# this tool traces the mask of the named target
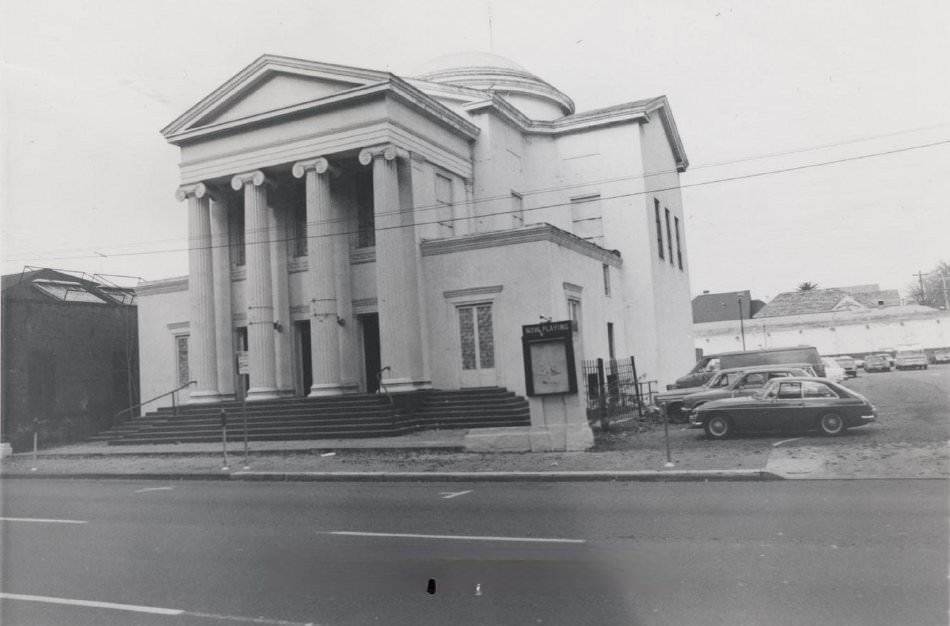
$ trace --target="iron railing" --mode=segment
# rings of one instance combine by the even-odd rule
[[[121,416],[126,413],[130,413],[150,403],[170,395],[172,396],[173,414],[177,416],[177,410],[178,406],[177,397],[178,392],[196,383],[196,380],[191,380],[170,391],[163,393],[148,400],[139,403],[122,410],[111,417],[113,426]]]
[[[649,409],[653,404],[657,388],[657,380],[640,380],[637,374],[635,358],[631,356],[626,359],[596,359],[583,361],[583,368],[588,420],[599,424],[602,430],[610,430],[610,424],[618,420],[635,418],[641,420],[654,414]]]

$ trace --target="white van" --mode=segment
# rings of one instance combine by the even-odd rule
[[[919,346],[907,346],[898,349],[895,358],[895,366],[897,370],[910,369],[928,369],[928,358],[924,350]]]

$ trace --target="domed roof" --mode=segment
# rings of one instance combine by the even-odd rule
[[[523,66],[505,57],[493,53],[478,51],[464,51],[442,55],[430,60],[415,68],[413,75],[421,78],[423,75],[437,73],[452,69],[480,67],[493,67],[528,73]]]
[[[492,53],[476,51],[468,51],[443,55],[421,65],[414,73],[416,78],[427,81],[447,84],[531,98],[547,102],[556,106],[565,116],[574,113],[574,103],[568,96],[515,62],[502,56]]]

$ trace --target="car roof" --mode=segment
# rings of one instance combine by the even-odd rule
[[[718,373],[754,372],[759,371],[768,371],[794,369],[801,369],[807,367],[813,367],[813,364],[807,363],[789,363],[787,364],[779,364],[763,365],[729,368],[721,369]]]

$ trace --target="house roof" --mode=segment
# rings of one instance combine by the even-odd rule
[[[39,268],[1,276],[0,283],[4,299],[31,300],[73,303],[80,302],[103,304],[134,304],[134,292],[130,289],[109,285],[104,285],[89,279],[49,268]]]
[[[716,293],[705,293],[694,298],[692,302],[693,323],[705,323],[739,319],[739,308],[738,299],[742,298],[742,315],[744,319],[749,319],[766,304],[762,300],[752,300],[749,289],[741,291]]]
[[[890,290],[863,292],[858,289],[877,286],[875,285],[857,287],[818,289],[780,293],[753,317],[758,318],[792,316],[847,311],[859,311],[887,306],[893,306],[901,304],[898,290]]]

